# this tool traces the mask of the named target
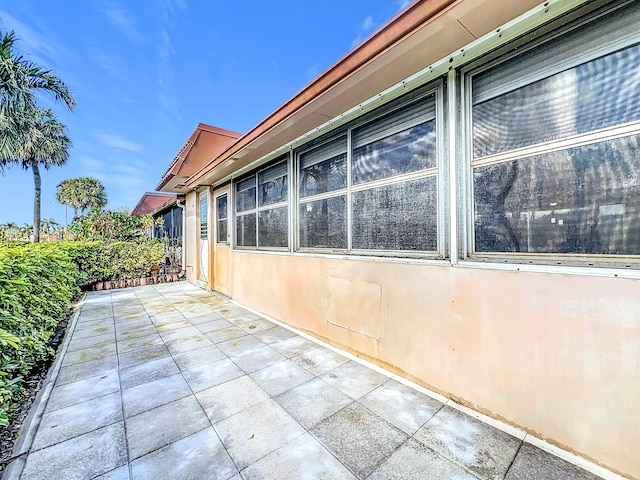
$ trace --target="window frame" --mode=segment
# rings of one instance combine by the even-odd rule
[[[198,206],[199,228],[199,240],[208,240],[209,236],[209,213],[210,209],[209,202],[209,197],[210,197],[208,189],[206,189],[198,192]],[[203,204],[205,209],[203,216]]]
[[[234,235],[233,248],[238,250],[257,251],[266,251],[285,252],[290,251],[291,239],[290,227],[291,219],[290,207],[291,201],[290,155],[288,153],[279,156],[272,161],[251,172],[236,179],[232,182],[232,189],[233,195],[229,197],[233,203],[233,227]],[[259,221],[259,213],[280,208],[286,208],[288,225],[286,229],[287,239],[287,245],[283,247],[265,246],[260,246]],[[260,205],[259,180],[260,174],[281,164],[284,164],[286,173],[287,197],[286,201],[271,203],[264,205]],[[238,245],[237,234],[237,221],[239,217],[246,216],[251,214],[255,215],[255,225],[256,245],[246,246],[242,245]],[[237,198],[237,185],[242,182],[254,177],[255,199],[255,207],[238,213],[236,200]]]
[[[215,218],[216,226],[216,236],[215,240],[216,244],[221,245],[229,245],[229,238],[230,234],[229,227],[229,206],[230,196],[228,192],[224,192],[214,197],[215,205],[215,210],[216,214]],[[224,219],[219,217],[220,208],[218,202],[222,197],[226,197],[227,205]],[[226,221],[227,229],[227,234],[224,240],[220,240],[220,221]]]
[[[295,208],[294,224],[295,252],[310,254],[333,254],[355,256],[393,257],[411,259],[427,259],[442,260],[448,257],[447,230],[448,217],[445,212],[449,205],[448,194],[448,148],[446,140],[447,130],[445,113],[446,84],[442,77],[417,87],[414,90],[392,100],[319,138],[296,149],[293,157]],[[436,239],[436,249],[427,251],[353,248],[353,194],[382,187],[395,185],[431,177],[436,177]],[[435,121],[435,167],[354,184],[353,179],[353,150],[352,143],[353,131],[391,115],[415,103],[425,99],[432,94],[434,98],[434,110],[432,119],[427,112],[398,131],[392,127],[387,135],[382,135],[371,142],[383,139],[431,120]],[[300,217],[299,212],[301,204],[312,201],[338,197],[346,196],[346,214],[347,244],[346,248],[301,247],[300,242]],[[300,197],[299,187],[300,181],[300,156],[337,139],[346,135],[346,184],[344,188],[311,196]]]
[[[556,41],[561,46],[569,43],[571,34],[588,31],[595,24],[598,28],[611,30],[612,17],[633,3],[618,4],[614,10],[604,8],[589,12],[585,15],[558,20],[552,25],[542,26],[529,32],[518,40],[510,42],[492,52],[475,59],[460,69],[461,113],[459,124],[462,135],[461,160],[457,164],[460,168],[458,175],[461,193],[457,213],[461,220],[459,251],[461,262],[504,264],[513,264],[597,268],[640,269],[640,255],[591,254],[579,253],[483,252],[475,252],[474,168],[503,163],[618,138],[640,134],[640,120],[572,135],[555,140],[541,142],[476,158],[473,151],[473,78],[512,59],[536,50],[540,50]],[[640,43],[640,30],[630,33],[626,30],[621,33],[609,33],[606,38],[599,37],[597,48],[585,49],[577,56],[564,52],[560,60],[556,58],[550,59],[542,67],[538,65],[533,76],[525,82],[519,82],[517,87],[496,88],[492,98],[526,87],[541,79]],[[635,14],[640,18],[640,8]]]

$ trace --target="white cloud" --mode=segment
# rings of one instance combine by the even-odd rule
[[[141,145],[129,141],[117,135],[111,135],[100,133],[95,136],[100,139],[105,146],[112,148],[116,148],[130,151],[137,152],[141,151]]]
[[[377,23],[373,19],[372,15],[368,15],[363,21],[360,26],[358,35],[352,42],[351,46],[352,48],[361,43],[364,38],[372,31],[377,27]]]
[[[124,10],[121,6],[113,2],[107,2],[105,6],[106,7],[100,10],[105,14],[109,23],[124,36],[135,43],[138,43],[144,41],[144,37],[139,33],[135,27],[133,19],[129,13]]]

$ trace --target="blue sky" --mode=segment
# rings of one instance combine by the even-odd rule
[[[60,120],[68,126],[73,145],[68,165],[43,172],[42,217],[50,217],[64,225],[66,216],[65,208],[55,200],[55,188],[60,181],[80,176],[96,176],[105,186],[109,199],[108,208],[134,207],[145,191],[153,191],[171,161],[199,122],[245,133],[407,4],[409,0],[319,0],[226,2],[211,0],[159,0],[137,1],[113,0],[22,0],[0,2],[0,31],[15,30],[19,40],[16,46],[31,60],[50,68],[71,87],[78,106],[71,114],[60,105],[53,106]],[[0,224],[12,221],[20,225],[33,222],[33,180],[31,172],[11,167],[0,178],[3,201],[0,210]],[[42,104],[49,107],[53,101],[43,96]]]

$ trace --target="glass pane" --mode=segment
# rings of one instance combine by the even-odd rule
[[[236,184],[236,211],[240,212],[257,208],[256,207],[256,177],[254,175]]]
[[[287,163],[285,162],[268,169],[259,174],[259,183],[258,187],[259,197],[259,205],[263,206],[287,201],[288,186],[287,179]]]
[[[223,220],[219,220],[217,226],[217,242],[220,243],[226,243],[227,241],[227,220],[225,219]]]
[[[227,211],[228,211],[227,206],[227,196],[225,193],[225,195],[218,196],[216,201],[217,219],[222,220],[222,219],[226,219],[228,214]]]
[[[255,212],[250,214],[242,215],[236,217],[236,246],[257,246],[256,237],[256,216]]]
[[[207,238],[208,231],[207,226],[208,214],[207,195],[206,191],[199,194],[200,218],[200,238],[203,239]]]
[[[353,166],[352,171],[353,183],[357,184],[434,167],[436,166],[436,142],[435,121],[430,121],[354,149],[352,158]]]
[[[259,242],[260,247],[288,247],[288,207],[282,207],[273,209],[261,211],[258,214]]]
[[[389,250],[432,251],[437,250],[437,177],[431,177],[355,192],[352,197],[353,207],[352,211],[353,219],[352,245],[354,249]]]
[[[306,247],[329,248],[347,248],[347,240],[346,203],[346,196],[342,196],[300,204],[300,247]]]
[[[300,173],[300,196],[303,197],[332,191],[344,188],[346,188],[346,137],[341,137],[300,155],[299,163]]]
[[[475,158],[553,140],[633,121],[640,120],[640,45],[636,45],[575,67],[489,100],[479,103],[473,107],[473,144]],[[490,70],[477,77],[486,84]]]
[[[475,251],[480,252],[513,252],[640,255],[640,135],[611,140],[474,169],[475,231]]]

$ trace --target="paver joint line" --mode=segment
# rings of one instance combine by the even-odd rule
[[[40,424],[51,395],[67,350],[72,337],[82,309],[75,310],[62,343],[59,348],[57,355],[47,375],[44,386],[36,397],[27,417],[19,431],[18,439],[15,442],[11,457],[3,473],[2,480],[19,479],[26,464],[26,458],[30,452],[32,446]],[[85,292],[79,301],[80,304],[86,299],[87,295]]]
[[[301,471],[313,478],[371,479],[404,478],[486,480],[535,478],[559,478],[563,475],[582,480],[594,480],[596,476],[534,446],[523,448],[524,438],[515,431],[421,389],[402,379],[267,317],[262,317],[231,300],[184,282],[85,295],[73,318],[38,402],[34,407],[20,445],[2,480],[41,478],[78,478],[78,471],[91,478],[191,478],[257,479],[262,478],[298,478]],[[105,336],[91,340],[105,329],[111,329],[115,360],[89,362],[69,346],[76,332],[81,332],[74,345],[87,346],[97,356],[111,352],[104,344]],[[101,369],[95,377],[85,377],[73,362]],[[62,384],[56,383],[65,359],[70,364]],[[100,415],[87,415],[87,409],[96,408],[104,399],[106,403]],[[106,434],[111,445],[86,452],[86,448],[103,444]],[[77,417],[78,422],[60,427],[55,422]],[[80,450],[83,454],[82,468],[74,472]],[[84,395],[79,389],[92,389]]]

